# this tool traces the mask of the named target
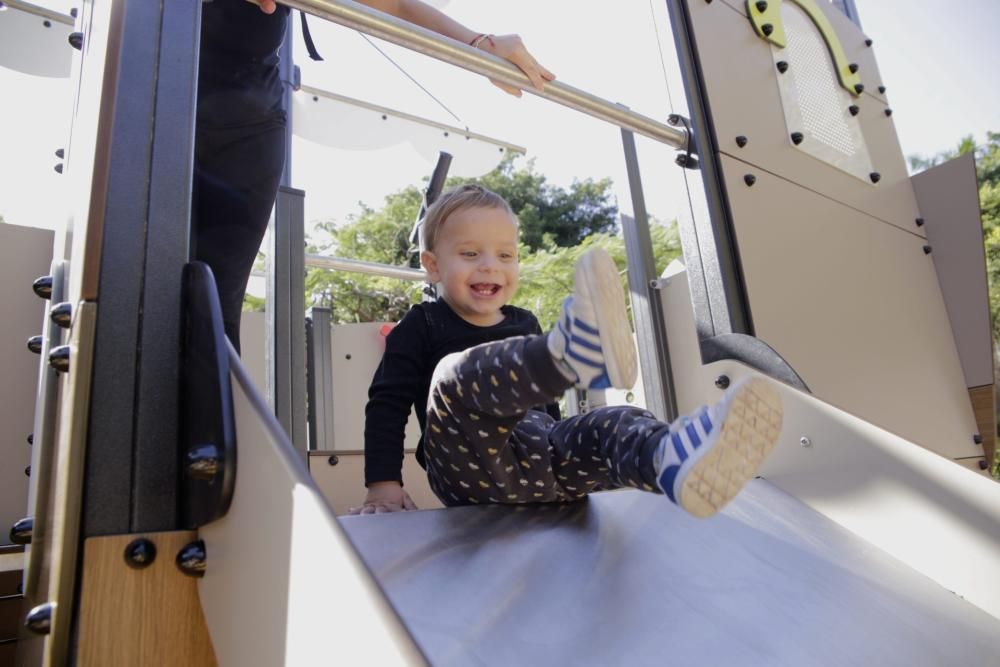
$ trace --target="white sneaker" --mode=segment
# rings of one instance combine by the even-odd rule
[[[743,379],[729,388],[718,404],[704,407],[692,415],[679,418],[670,427],[660,446],[658,472],[658,484],[668,498],[696,517],[707,517],[716,513],[743,489],[776,444],[782,428],[783,408],[781,396],[771,382],[761,378]]]
[[[556,326],[548,335],[548,347],[553,356],[567,371],[567,377],[575,377],[575,386],[585,389],[611,388],[632,388],[637,378],[637,361],[618,270],[610,256],[602,248],[594,247],[583,254],[576,263],[574,275],[574,293],[564,301],[562,313]]]

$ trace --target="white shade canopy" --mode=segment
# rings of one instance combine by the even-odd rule
[[[68,37],[73,30],[73,19],[69,16],[27,3],[13,0],[6,0],[0,13],[0,66],[26,74],[45,77],[69,77],[73,50],[68,41]]]

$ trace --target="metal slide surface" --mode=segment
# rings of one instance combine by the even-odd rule
[[[765,481],[757,479],[716,518],[693,520],[662,497],[633,490],[595,494],[586,502],[563,506],[476,507],[342,518],[341,522],[432,664],[438,666],[676,664],[731,665],[998,665],[1000,621],[876,548]]]

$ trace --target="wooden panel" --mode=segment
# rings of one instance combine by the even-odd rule
[[[975,387],[968,390],[979,432],[982,438],[982,444],[986,460],[990,463],[994,462],[996,441],[996,427],[995,392],[993,384],[987,386]]]
[[[153,655],[157,664],[196,667],[217,665],[199,602],[196,579],[183,575],[175,565],[175,556],[183,546],[197,538],[194,531],[171,532],[89,538],[85,540],[77,660],[80,667],[130,667],[149,663]],[[125,547],[137,537],[146,537],[156,544],[157,556],[151,565],[141,570],[130,568],[123,558]]]
[[[881,175],[878,185],[873,185],[818,160],[793,146],[789,137],[791,130],[786,126],[770,44],[758,37],[744,15],[722,2],[705,3],[701,0],[688,0],[697,41],[701,45],[700,58],[720,152],[740,159],[907,231],[924,237],[924,231],[914,224],[919,212],[892,119],[884,115],[884,103],[863,94],[858,117],[874,167]],[[736,180],[727,180],[727,189],[732,190],[742,186],[742,171]],[[748,137],[748,143],[741,149],[735,142],[735,136]]]
[[[362,452],[347,453],[343,452],[318,451],[309,453],[310,472],[316,484],[337,515],[346,515],[351,507],[360,506],[364,501],[366,490],[364,486],[364,457]],[[403,474],[405,489],[419,509],[435,509],[443,506],[430,489],[425,471],[419,466],[413,454],[409,453],[404,458]],[[331,454],[336,454],[339,462],[334,466],[329,465],[328,461]]]
[[[756,334],[786,359],[818,397],[950,459],[982,455],[982,449],[972,441],[977,428],[932,259],[923,252],[924,239],[878,221],[820,195],[725,156],[722,165],[728,182],[740,184],[730,190],[730,200]],[[744,186],[741,176],[749,170],[757,174],[753,187]]]

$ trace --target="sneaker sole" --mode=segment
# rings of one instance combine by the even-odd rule
[[[632,333],[629,327],[625,300],[617,268],[610,256],[603,249],[595,248],[582,256],[577,266],[576,282],[587,289],[587,295],[594,308],[602,348],[610,382],[614,388],[631,389],[636,384],[638,368]]]
[[[692,515],[702,518],[714,515],[740,492],[749,480],[755,476],[760,465],[772,450],[780,435],[783,421],[783,406],[780,392],[768,381],[755,377],[737,388],[732,398],[717,439],[706,443],[700,448],[703,453],[683,480],[678,498],[681,506]]]

